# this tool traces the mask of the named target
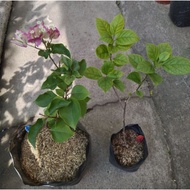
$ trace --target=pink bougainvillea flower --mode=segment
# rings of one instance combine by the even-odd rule
[[[24,32],[20,30],[16,30],[15,37],[10,41],[17,45],[23,47],[27,47],[28,40],[27,33]]]
[[[41,43],[43,38],[49,37],[48,36],[47,29],[42,21],[37,21],[37,24],[29,29],[28,34],[28,42],[33,43],[37,46],[39,46]]]
[[[136,141],[140,143],[144,140],[144,136],[143,135],[139,135],[136,137]]]
[[[55,27],[50,27],[48,30],[49,38],[52,39],[57,39],[58,38],[60,34],[59,30]]]

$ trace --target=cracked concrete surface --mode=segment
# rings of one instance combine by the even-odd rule
[[[13,168],[9,154],[7,150],[8,142],[19,123],[27,121],[30,117],[37,116],[40,110],[32,103],[39,93],[39,89],[43,79],[50,71],[51,63],[38,57],[36,51],[29,48],[22,48],[14,46],[10,41],[16,29],[21,28],[34,22],[36,18],[41,17],[51,19],[58,28],[60,28],[62,34],[58,41],[64,42],[69,48],[76,59],[86,58],[88,65],[96,65],[101,66],[100,61],[95,56],[95,49],[98,44],[98,35],[95,28],[95,18],[100,17],[110,21],[121,10],[124,15],[126,22],[126,27],[134,30],[141,36],[141,42],[134,46],[131,52],[144,54],[143,42],[151,42],[156,43],[165,41],[169,41],[174,48],[174,52],[188,56],[188,43],[189,35],[188,28],[179,29],[172,24],[168,17],[168,12],[169,6],[160,5],[155,2],[120,2],[120,10],[118,8],[115,2],[59,2],[55,1],[47,2],[14,2],[5,43],[5,55],[3,61],[2,74],[2,78],[0,82],[1,90],[1,109],[0,114],[1,122],[0,133],[1,145],[0,150],[1,154],[0,185],[1,188],[35,188],[24,185]],[[165,82],[154,91],[153,99],[149,95],[149,90],[147,82],[143,87],[147,93],[145,99],[131,98],[127,107],[126,120],[128,124],[137,123],[141,126],[145,134],[149,151],[149,156],[137,172],[133,173],[126,173],[116,168],[108,162],[109,142],[111,134],[117,132],[122,127],[122,111],[115,95],[112,91],[105,95],[97,86],[95,82],[84,79],[75,82],[84,84],[89,90],[91,94],[91,100],[88,106],[90,110],[81,121],[91,136],[91,143],[92,147],[91,160],[85,174],[80,183],[74,186],[64,188],[91,188],[123,188],[127,189],[134,188],[189,188],[189,165],[188,159],[190,155],[188,148],[190,143],[188,138],[189,130],[188,126],[189,120],[189,84],[190,80],[189,76],[179,77],[170,77],[163,73],[166,78]],[[129,91],[133,91],[135,87],[129,82],[127,82],[127,90],[122,96],[123,99]],[[176,37],[180,31],[180,38]],[[125,72],[131,69],[126,67]]]

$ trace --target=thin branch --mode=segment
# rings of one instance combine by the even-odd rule
[[[124,106],[123,106],[121,98],[120,98],[118,93],[117,92],[117,91],[114,86],[112,87],[117,97],[122,108],[124,111]]]

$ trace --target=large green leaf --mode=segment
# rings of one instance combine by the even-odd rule
[[[101,89],[105,92],[106,92],[113,86],[113,82],[111,78],[107,77],[102,77],[98,79],[98,84]]]
[[[127,55],[121,54],[117,54],[113,59],[114,64],[117,66],[122,66],[126,64],[127,64],[128,60],[126,56]]]
[[[89,92],[88,91],[84,86],[80,85],[76,85],[76,87],[75,85],[71,92],[71,95],[78,100],[82,100],[86,99],[89,95]]]
[[[122,92],[124,92],[125,88],[125,84],[120,80],[119,79],[115,79],[114,81],[113,79],[113,85]]]
[[[61,108],[59,109],[59,113],[61,117],[65,122],[68,125],[75,130],[76,128],[76,126],[81,116],[81,111],[79,101],[73,98],[72,99],[68,99],[70,100],[70,104],[66,107]]]
[[[153,44],[148,43],[147,45],[146,43],[146,51],[148,58],[152,60],[153,61],[157,61],[159,54],[159,52],[157,46],[156,46]]]
[[[103,59],[108,59],[110,56],[110,54],[109,54],[107,46],[103,44],[100,44],[96,49],[96,54],[98,58]]]
[[[113,70],[114,70],[114,64],[110,61],[104,61],[104,63],[102,67],[101,68],[102,73],[104,73],[106,75]]]
[[[124,29],[126,30],[123,30],[116,35],[116,45],[130,45],[136,43],[139,39],[139,38],[136,33],[132,30]]]
[[[84,75],[84,76],[90,79],[97,80],[101,77],[102,77],[101,71],[98,69],[94,67],[89,67],[85,70]]]
[[[155,73],[151,74],[148,74],[148,75],[154,84],[156,86],[160,84],[161,82],[162,84],[163,79],[159,74]]]
[[[36,147],[36,138],[38,134],[42,128],[44,124],[44,120],[40,118],[40,119],[37,120],[35,124],[31,125],[29,130],[28,137],[29,141],[35,149]]]
[[[116,15],[110,24],[110,30],[112,34],[113,35],[114,35],[122,31],[124,27],[124,16],[123,18],[122,14],[117,14],[119,15]]]
[[[139,71],[146,74],[150,74],[155,73],[155,70],[151,63],[147,61],[142,61],[144,62],[140,62],[137,67],[137,69],[136,67],[137,71]]]
[[[71,129],[68,125],[66,125],[64,121],[60,118],[59,120],[58,118],[53,126],[50,126],[50,131],[54,140],[57,142],[62,142],[66,141],[74,135],[74,131],[72,130]]]
[[[131,80],[138,84],[141,84],[141,75],[137,72],[132,72],[128,74],[127,79]]]
[[[145,61],[145,59],[141,56],[137,54],[130,54],[129,56],[128,54],[129,61],[132,66],[136,69],[138,65],[139,64]]]
[[[70,102],[62,98],[56,97],[51,103],[48,109],[49,113],[52,114],[58,109],[64,107],[68,106],[70,103]]]
[[[65,55],[70,58],[71,58],[71,56],[70,52],[63,44],[59,43],[60,44],[52,44],[50,45],[51,49],[51,52],[54,54],[61,54]]]
[[[190,60],[182,57],[175,56],[170,58],[165,62],[164,63],[162,66],[164,70],[170,74],[176,75],[180,75],[189,74],[190,72]]]
[[[104,36],[106,34],[110,35],[111,34],[110,29],[110,24],[105,20],[98,18],[96,18],[96,27],[98,31],[100,36]]]
[[[52,91],[47,91],[49,92],[46,92],[38,96],[38,97],[35,101],[36,104],[41,107],[45,107],[49,105],[48,104],[56,97],[56,93],[55,95]]]

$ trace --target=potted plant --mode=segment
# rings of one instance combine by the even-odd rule
[[[88,67],[86,70],[84,75],[88,78],[97,81],[98,85],[105,93],[111,89],[113,90],[118,99],[120,106],[123,111],[123,127],[119,132],[111,136],[110,145],[110,162],[116,166],[128,172],[136,171],[144,161],[148,155],[148,150],[145,136],[139,125],[133,124],[126,125],[125,117],[126,113],[126,107],[129,100],[133,96],[143,97],[142,85],[148,78],[152,81],[155,87],[163,81],[163,77],[159,74],[159,70],[163,68],[167,73],[175,75],[181,75],[190,73],[190,60],[182,57],[172,55],[172,47],[167,43],[161,43],[157,45],[146,43],[146,52],[147,56],[145,59],[142,55],[132,54],[127,55],[125,52],[135,43],[139,41],[138,35],[132,30],[128,29],[124,29],[124,19],[122,15],[118,13],[110,23],[107,21],[100,18],[96,18],[96,27],[100,36],[100,40],[104,42],[96,47],[96,55],[103,61],[101,68],[95,67]],[[123,101],[119,95],[118,90],[124,92],[125,88],[125,84],[123,81],[123,77],[135,83],[136,85],[136,90],[128,94]],[[124,76],[124,67],[127,63],[133,71]]]
[[[82,78],[86,67],[86,63],[84,59],[80,61],[75,60],[71,55],[70,51],[61,43],[53,43],[53,40],[58,38],[60,34],[59,30],[55,27],[50,27],[42,21],[37,21],[37,24],[29,28],[27,32],[16,30],[15,37],[12,42],[22,47],[31,47],[38,50],[38,55],[47,59],[49,58],[54,66],[49,76],[46,78],[41,87],[41,89],[46,91],[39,95],[35,101],[38,106],[44,108],[44,112],[35,122],[19,128],[18,132],[12,140],[10,144],[10,152],[13,158],[14,166],[22,178],[24,183],[30,185],[73,185],[79,182],[86,166],[89,155],[90,138],[88,134],[79,122],[80,118],[85,115],[87,108],[87,103],[89,100],[89,92],[83,85],[74,85],[74,80]],[[58,60],[58,62],[55,61],[55,56]]]

